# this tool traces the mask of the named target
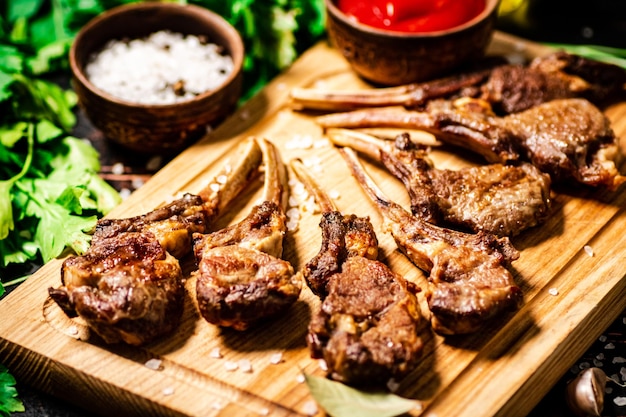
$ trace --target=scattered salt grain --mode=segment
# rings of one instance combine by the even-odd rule
[[[604,364],[601,360],[595,359],[593,361],[594,366],[598,368],[602,368]]]
[[[397,391],[400,385],[395,379],[392,378],[388,380],[386,385],[389,390],[389,391],[393,393]]]
[[[85,68],[87,77],[95,86],[112,95],[130,102],[149,104],[170,104],[190,99],[204,92],[212,90],[222,85],[232,72],[234,67],[232,57],[222,54],[221,48],[215,44],[203,42],[198,36],[181,34],[169,31],[158,31],[144,38],[129,41],[113,40],[106,44],[102,50],[92,55]]]
[[[613,401],[616,405],[620,407],[625,406],[626,406],[626,397],[615,397]]]
[[[210,190],[214,192],[218,192],[220,189],[220,185],[216,183],[211,183],[209,186]]]
[[[298,230],[299,222],[295,220],[288,220],[286,223],[287,230],[291,232],[294,232]]]
[[[132,193],[132,191],[130,189],[126,188],[122,188],[119,193],[120,196],[122,200],[124,200],[128,198]]]
[[[622,381],[626,381],[626,367],[622,367],[620,370],[620,373]]]
[[[150,369],[155,370],[159,370],[163,368],[161,368],[162,362],[162,360],[154,358],[152,358],[145,362],[144,366],[145,366]]]
[[[622,363],[626,363],[626,358],[617,356],[613,358],[612,363],[615,364]]]
[[[232,372],[238,369],[239,365],[235,362],[231,361],[226,361],[225,363],[224,361],[224,366],[227,371]]]
[[[312,136],[306,135],[296,134],[289,140],[285,144],[285,148],[293,150],[298,149],[309,149],[313,147],[314,140]]]
[[[325,360],[321,359],[318,361],[320,369],[324,370],[322,371],[326,371],[328,370],[328,366]]]
[[[262,415],[266,416],[269,415],[270,411],[268,408],[261,408],[263,409],[259,410],[259,414]]]
[[[78,332],[78,328],[74,325],[73,325],[68,328],[68,333],[69,331],[70,335],[76,335],[80,332]]]
[[[225,175],[219,175],[216,179],[217,183],[222,184],[222,185],[227,183],[228,177]]]
[[[253,370],[250,360],[246,359],[240,359],[238,365],[240,370],[245,373],[251,373]]]
[[[339,199],[341,195],[339,191],[335,190],[330,190],[328,194],[331,199],[335,200]]]
[[[175,391],[174,388],[171,387],[167,387],[162,390],[163,395],[168,396],[173,395]]]
[[[318,410],[317,404],[314,401],[310,400],[312,401],[307,401],[303,406],[302,412],[306,415],[311,416],[317,414]]]
[[[306,379],[305,378],[304,374],[298,374],[297,378],[296,376],[296,381],[300,384],[305,382]]]
[[[329,147],[331,146],[331,142],[329,139],[325,138],[322,139],[314,140],[313,147],[317,149],[325,147]]]
[[[163,158],[162,157],[157,155],[150,158],[147,162],[145,168],[150,171],[156,171],[161,167],[163,162]]]
[[[218,400],[216,400],[216,401],[212,403],[211,408],[216,409],[214,410],[219,410],[223,409],[226,405],[226,403],[222,401]]]
[[[301,183],[296,183],[292,188],[292,192],[293,192],[295,196],[300,196],[300,197],[308,195],[304,185]]]
[[[269,361],[272,364],[280,364],[282,361],[283,363],[283,353],[279,352],[271,355]]]
[[[604,349],[609,350],[611,350],[615,349],[615,345],[613,343],[609,343],[604,346]]]
[[[587,255],[591,257],[595,256],[594,255],[594,252],[590,245],[585,245],[583,248]]]
[[[292,196],[290,196],[288,201],[289,207],[296,207],[299,205],[299,201],[296,197]]]
[[[144,185],[145,182],[144,179],[140,178],[136,178],[132,180],[132,187],[135,189],[137,189]]]
[[[549,294],[553,296],[557,296],[559,293],[558,289],[556,288],[550,288],[548,292],[549,292]]]
[[[291,219],[296,220],[300,219],[300,212],[298,208],[297,207],[293,207],[289,209],[288,209],[286,213],[287,217],[288,217]]]
[[[209,355],[212,359],[213,358],[219,359],[223,357],[219,347],[215,347],[210,351]]]
[[[601,342],[606,342],[607,338],[605,335],[600,335],[602,336],[599,336],[598,340]]]
[[[111,172],[116,175],[120,175],[124,174],[125,170],[124,164],[120,163],[122,162],[118,162],[114,164],[113,164],[111,168]]]

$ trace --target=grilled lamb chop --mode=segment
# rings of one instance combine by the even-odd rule
[[[323,300],[327,295],[327,284],[331,276],[340,272],[343,264],[350,257],[359,256],[372,260],[376,260],[378,256],[378,241],[369,219],[352,215],[344,215],[337,210],[333,202],[311,177],[306,170],[300,160],[292,160],[291,165],[293,170],[320,207],[322,211],[320,226],[322,233],[322,245],[317,255],[308,262],[301,271],[310,289]]]
[[[229,165],[218,177],[224,176],[223,187],[216,190],[208,188],[201,193],[206,199],[188,194],[169,204],[144,215],[123,219],[103,219],[99,221],[89,249],[84,255],[67,258],[63,263],[61,271],[62,288],[49,288],[49,294],[69,316],[79,316],[85,320],[92,330],[108,343],[124,342],[133,345],[144,345],[177,329],[182,314],[184,301],[184,276],[177,258],[191,251],[191,233],[200,230],[207,230],[216,215],[252,178],[260,162],[261,151],[256,142],[247,142],[241,159],[233,170]]]
[[[401,251],[418,267],[428,274],[429,286],[425,292],[431,315],[431,325],[436,332],[446,335],[471,333],[477,331],[487,322],[500,317],[506,312],[517,309],[523,300],[521,290],[515,283],[508,266],[519,257],[519,253],[510,243],[508,238],[499,238],[489,233],[468,234],[439,227],[409,213],[397,204],[388,199],[366,173],[353,150],[344,147],[341,152],[358,182],[383,215],[386,229],[390,231]]]
[[[618,141],[607,117],[596,107],[585,99],[571,99],[555,100],[533,107],[528,110],[503,117],[495,116],[487,103],[481,100],[460,99],[453,102],[445,101],[432,102],[427,112],[373,109],[334,114],[318,117],[317,121],[323,128],[338,127],[360,128],[365,127],[391,127],[426,130],[448,143],[466,148],[482,155],[487,161],[505,163],[527,160],[544,172],[550,175],[553,183],[573,181],[590,186],[603,187],[614,190],[626,181],[626,177],[620,175],[616,165],[620,163],[621,157]]]
[[[402,181],[410,196],[412,214],[437,225],[443,223],[460,227],[476,232],[481,230],[501,236],[513,236],[544,221],[550,210],[550,178],[529,163],[522,163],[518,166],[493,164],[456,170],[448,170],[436,169],[427,154],[427,149],[413,144],[406,133],[398,135],[394,142],[379,139],[367,134],[347,129],[329,129],[326,134],[335,145],[351,147],[383,163],[392,174]]]
[[[492,60],[486,65],[446,78],[420,83],[415,83],[397,87],[380,88],[368,90],[330,92],[312,89],[294,89],[291,93],[293,107],[300,109],[308,109],[328,111],[342,111],[368,107],[383,107],[401,105],[410,108],[421,108],[431,100],[444,98],[451,99],[462,97],[480,98],[489,102],[498,114],[502,115],[522,111],[551,100],[578,97],[587,99],[598,105],[623,97],[626,80],[626,71],[618,66],[584,58],[574,54],[559,51],[532,60],[529,65],[511,64],[502,64]]]
[[[323,212],[320,226],[322,230],[322,246],[319,253],[303,267],[303,273],[314,292],[321,296],[323,301],[319,311],[313,316],[309,325],[307,340],[313,358],[324,359],[328,367],[328,375],[335,380],[354,385],[376,384],[385,383],[391,378],[399,378],[412,370],[421,354],[424,342],[421,337],[424,322],[415,294],[417,288],[377,259],[378,249],[377,239],[369,219],[350,215],[342,215],[335,207],[333,203],[309,175],[300,160],[293,160],[292,167],[309,191],[315,197]]]
[[[244,331],[256,322],[283,312],[296,301],[301,291],[301,277],[295,273],[290,263],[281,259],[283,248],[283,238],[286,232],[286,217],[284,213],[287,205],[287,189],[286,170],[274,145],[265,139],[259,142],[262,149],[265,171],[263,202],[255,206],[247,217],[238,223],[209,234],[194,233],[193,238],[194,253],[198,264],[196,293],[199,311],[204,319],[211,323]]]

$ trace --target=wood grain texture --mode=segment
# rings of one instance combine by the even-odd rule
[[[47,287],[60,285],[60,260],[53,260],[0,302],[0,360],[22,381],[102,415],[159,416],[306,415],[312,398],[299,377],[302,372],[323,375],[318,362],[310,358],[304,339],[308,321],[320,303],[307,288],[288,314],[244,333],[216,328],[199,318],[193,299],[194,279],[187,280],[187,300],[182,323],[176,334],[143,348],[103,345],[78,319],[70,320],[47,297]],[[614,192],[565,189],[555,195],[553,214],[543,226],[526,231],[512,241],[522,254],[513,264],[515,278],[525,292],[523,309],[475,335],[450,338],[432,336],[417,369],[401,381],[399,394],[420,400],[422,407],[411,414],[427,416],[522,416],[527,414],[586,349],[626,308],[626,188]],[[324,189],[338,191],[337,206],[346,213],[370,216],[380,241],[382,258],[397,272],[424,287],[425,276],[397,251],[392,238],[381,230],[381,218],[359,188],[336,150],[328,145],[304,150],[287,146],[299,134],[321,142],[323,134],[310,115],[291,111],[287,98],[292,87],[366,88],[335,50],[322,42],[303,55],[294,65],[202,141],[183,152],[109,215],[118,218],[148,212],[181,191],[198,192],[219,170],[226,160],[236,155],[236,143],[250,135],[264,137],[279,145],[285,162],[295,157],[320,161],[324,171],[316,176]],[[303,212],[298,230],[287,234],[284,256],[298,269],[318,251],[321,241],[318,213]],[[546,48],[498,33],[489,50],[494,53],[525,53],[533,56],[547,52]],[[409,199],[401,184],[378,166],[366,162],[367,169],[386,192],[407,207]],[[476,159],[435,145],[432,156],[437,168],[457,168],[477,163]],[[221,221],[224,225],[243,218],[259,193],[260,186],[245,192]],[[616,105],[606,110],[619,136],[626,136],[626,104]],[[250,360],[252,372],[228,371],[225,363]],[[162,360],[159,370],[148,369],[144,363],[153,358]],[[281,363],[271,363],[274,354],[283,354]],[[594,249],[593,257],[584,250],[585,244]],[[214,358],[214,348],[218,348],[223,357]]]

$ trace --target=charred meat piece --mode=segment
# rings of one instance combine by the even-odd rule
[[[205,202],[200,196],[187,193],[180,198],[166,205],[146,214],[128,218],[118,219],[110,219],[106,218],[98,220],[92,240],[92,245],[96,245],[126,233],[149,233],[155,236],[164,249],[177,258],[182,257],[191,250],[191,236],[193,232],[207,230],[217,212],[217,208]]]
[[[550,209],[550,178],[531,164],[523,163],[516,166],[511,165],[493,164],[456,170],[437,169],[428,155],[428,150],[411,142],[408,134],[398,135],[394,142],[379,139],[365,133],[344,129],[328,129],[327,135],[335,145],[350,147],[383,163],[392,174],[402,181],[410,196],[412,214],[432,223],[453,225],[473,232],[484,231],[500,236],[513,236],[528,228],[538,225],[546,219]]]
[[[417,83],[394,87],[387,87],[368,90],[340,91],[328,91],[319,89],[295,88],[291,90],[290,95],[292,107],[298,110],[342,111],[373,107],[404,106],[408,108],[420,108],[429,101],[435,99],[456,96],[462,91],[466,91],[466,94],[476,95],[479,90],[479,86],[487,80],[492,69],[489,66],[453,76],[418,84]]]
[[[368,218],[360,217],[353,214],[345,215],[338,211],[333,202],[311,177],[300,160],[296,159],[291,162],[291,167],[308,191],[315,199],[322,211],[320,226],[322,234],[322,242],[320,250],[303,268],[302,273],[310,289],[323,300],[327,294],[326,286],[330,277],[341,271],[342,264],[350,257],[359,256],[372,260],[376,260],[378,256],[378,239]]]
[[[68,257],[63,263],[61,270],[62,287],[49,289],[49,295],[70,316],[79,316],[85,320],[92,330],[108,343],[124,342],[133,345],[143,345],[174,331],[180,322],[184,303],[184,276],[177,258],[191,251],[190,234],[198,230],[206,230],[216,215],[234,196],[233,190],[239,190],[252,179],[260,162],[261,151],[256,142],[248,142],[244,145],[243,156],[235,167],[228,166],[223,173],[226,179],[223,183],[223,189],[213,190],[214,186],[202,192],[208,199],[187,194],[180,199],[144,215],[126,219],[104,219],[99,222],[90,247],[84,255]]]
[[[611,128],[609,119],[594,105],[583,99],[554,100],[534,107],[526,111],[503,117],[494,116],[486,102],[480,100],[460,99],[453,102],[445,101],[432,102],[427,112],[374,109],[334,114],[318,117],[317,121],[323,128],[340,127],[358,128],[369,127],[391,127],[426,130],[448,143],[465,148],[482,155],[489,162],[507,163],[525,160],[530,162],[543,172],[549,174],[553,182],[577,182],[588,186],[603,187],[614,190],[626,181],[626,177],[620,175],[617,166],[621,161],[618,139]]]
[[[519,258],[519,253],[510,243],[508,237],[499,238],[489,233],[468,234],[439,227],[409,213],[400,206],[388,199],[365,172],[353,150],[345,147],[341,151],[354,176],[381,213],[385,221],[387,230],[391,232],[400,250],[418,267],[428,274],[429,286],[425,292],[431,314],[431,325],[436,332],[446,335],[471,333],[477,331],[488,322],[518,308],[522,301],[522,293],[508,268],[511,262]]]
[[[249,215],[240,222],[210,234],[194,233],[193,238],[194,253],[198,264],[196,293],[199,311],[204,319],[213,324],[238,330],[245,330],[258,321],[282,313],[297,300],[301,291],[301,277],[295,273],[290,263],[281,259],[283,248],[283,239],[286,232],[286,217],[284,213],[287,202],[287,192],[286,170],[274,145],[266,140],[260,140],[265,168],[265,183],[262,203],[254,207]]]
[[[423,349],[423,341],[420,335],[423,321],[416,298],[408,282],[381,262],[357,256],[348,258],[341,266],[341,271],[333,275],[328,282],[328,293],[318,313],[312,317],[308,330],[307,341],[313,358],[323,358],[328,366],[328,374],[332,379],[352,385],[372,385],[383,384],[391,378],[400,378],[413,369]]]
[[[353,385],[383,384],[391,378],[400,378],[413,369],[423,350],[422,330],[425,324],[415,294],[417,288],[376,258],[378,252],[377,239],[369,219],[339,213],[332,202],[309,175],[299,160],[293,160],[292,167],[309,191],[315,197],[323,212],[321,224],[323,241],[321,251],[303,268],[312,288],[319,287],[316,292],[323,300],[320,310],[313,316],[309,326],[307,341],[313,358],[323,358],[328,366],[328,374],[332,379]]]
[[[251,181],[257,174],[262,157],[261,150],[256,142],[252,140],[247,140],[241,146],[240,150],[243,156],[234,166],[226,163],[221,173],[217,175],[212,184],[201,191],[198,195],[186,194],[182,197],[164,206],[142,215],[121,219],[102,219],[98,221],[92,240],[92,244],[97,245],[101,241],[127,232],[150,233],[154,234],[164,248],[171,254],[179,259],[191,251],[191,237],[193,233],[206,233],[217,216]]]
[[[408,108],[421,109],[430,101],[437,99],[455,99],[461,97],[480,98],[489,102],[497,113],[503,115],[526,110],[532,107],[555,99],[576,98],[585,98],[598,105],[623,97],[626,80],[626,70],[618,66],[589,59],[561,51],[533,59],[528,65],[515,64],[489,63],[453,76],[427,82],[410,84],[402,86],[356,91],[327,92],[313,89],[294,89],[291,93],[293,108],[329,111],[343,111],[369,107],[383,107],[401,105]]]
[[[142,345],[162,335],[172,332],[178,325],[183,308],[184,289],[183,285],[184,279],[178,260],[167,252],[156,239],[153,234],[147,233],[127,232],[111,238],[98,245],[94,245],[85,255],[69,258],[64,262],[62,270],[62,280],[65,285],[63,289],[50,289],[50,294],[53,299],[67,297],[70,307],[68,314],[76,313],[85,320],[90,327],[108,343],[124,342],[133,345]]]

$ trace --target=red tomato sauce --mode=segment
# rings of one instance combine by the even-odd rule
[[[472,19],[481,13],[486,7],[485,0],[337,0],[336,5],[341,11],[362,23],[377,28],[402,32],[429,32],[443,30],[458,26]]]

